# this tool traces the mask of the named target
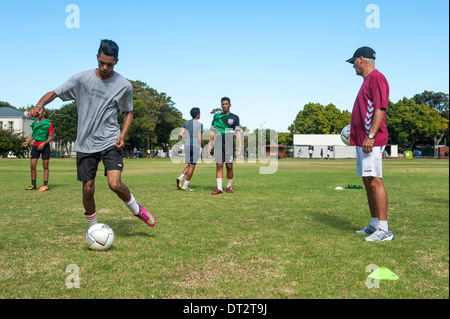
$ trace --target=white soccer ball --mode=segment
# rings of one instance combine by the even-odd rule
[[[114,233],[112,229],[108,225],[101,223],[97,223],[89,228],[86,233],[86,243],[88,247],[93,250],[105,250],[109,249],[112,245],[114,240]]]
[[[342,142],[348,146],[350,146],[350,136],[351,126],[350,124],[346,126],[341,130],[341,134],[340,134]]]

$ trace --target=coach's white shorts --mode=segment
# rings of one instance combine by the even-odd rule
[[[357,156],[357,161],[356,165],[357,175],[363,177],[369,177],[369,176],[382,178],[382,156],[386,146],[381,146],[373,147],[373,151],[370,153],[363,153],[362,147],[356,146]]]

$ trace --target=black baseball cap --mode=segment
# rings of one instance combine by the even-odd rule
[[[376,55],[375,51],[372,48],[365,46],[357,49],[353,55],[354,56],[346,61],[347,62],[354,64],[353,63],[355,59],[362,56],[362,57],[375,60],[376,56]]]

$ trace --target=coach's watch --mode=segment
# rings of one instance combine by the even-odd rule
[[[369,139],[374,139],[375,138],[375,134],[369,133],[368,136]]]

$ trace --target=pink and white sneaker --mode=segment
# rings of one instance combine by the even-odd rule
[[[156,221],[152,213],[151,213],[138,203],[139,207],[139,214],[136,216],[150,226],[154,226],[156,222]]]

